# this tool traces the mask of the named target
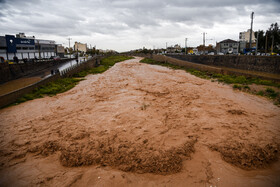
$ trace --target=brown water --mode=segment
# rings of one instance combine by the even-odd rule
[[[159,66],[155,66],[139,63],[140,58],[136,58],[117,64],[104,73],[97,75],[89,75],[74,88],[57,96],[38,99],[0,110],[0,186],[158,186],[280,186],[280,164],[277,160],[279,156],[280,130],[280,109],[271,102],[263,98],[233,90],[231,87],[195,77],[181,70],[174,70]]]

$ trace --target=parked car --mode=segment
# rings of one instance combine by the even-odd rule
[[[59,60],[62,59],[58,56],[53,57],[54,60],[57,61],[55,60]]]
[[[214,55],[214,52],[210,52],[210,53],[207,54],[209,55]]]
[[[224,55],[224,53],[220,52],[218,52],[217,55]]]

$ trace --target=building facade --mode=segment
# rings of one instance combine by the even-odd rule
[[[180,45],[176,44],[176,46],[175,44],[173,48],[173,46],[167,48],[167,53],[181,53],[182,51],[182,49]]]
[[[78,51],[83,52],[85,53],[87,50],[87,44],[84,44],[79,42],[75,42],[74,47],[74,51]]]
[[[64,56],[65,50],[63,46],[61,45],[56,45],[56,52],[59,57],[63,58]]]
[[[26,37],[24,33],[20,33],[15,36],[14,35],[10,35],[0,36],[0,56],[1,56],[6,60],[12,60],[16,56],[19,60],[24,59],[46,59],[57,55],[57,46],[54,41],[50,40],[45,40],[37,39],[36,40],[34,36],[30,37]]]
[[[246,51],[250,51],[255,50],[256,46],[256,40],[254,31],[252,31],[252,36],[251,49],[250,46],[250,30],[249,28],[247,32],[240,32],[239,36],[239,40],[240,46],[239,45],[240,50],[239,51],[243,53],[246,53]]]
[[[239,50],[239,42],[229,39],[227,39],[222,41],[218,43],[217,44],[217,52],[223,53],[226,54],[238,54]]]
[[[248,29],[246,33],[246,31],[242,32],[239,33],[239,41],[246,42],[250,42],[250,29]],[[255,43],[256,41],[255,34],[253,30],[252,32],[252,43]]]

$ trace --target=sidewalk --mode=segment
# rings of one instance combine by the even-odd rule
[[[25,77],[10,81],[3,84],[0,84],[0,96],[3,95],[4,95],[13,91],[20,89],[37,82],[41,80],[42,78],[38,76],[34,77]]]

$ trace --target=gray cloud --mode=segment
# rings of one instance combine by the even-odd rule
[[[250,1],[238,0],[234,1],[224,0],[214,0],[210,1],[198,0],[152,0],[89,0],[85,1],[71,0],[60,1],[54,0],[45,1],[39,0],[0,0],[0,34],[14,34],[18,32],[41,36],[48,36],[56,38],[61,44],[66,37],[71,36],[75,37],[75,40],[81,40],[88,43],[97,43],[98,45],[119,50],[124,50],[136,47],[143,47],[147,41],[147,45],[156,45],[163,48],[166,39],[171,43],[175,43],[181,40],[187,35],[191,38],[190,41],[200,41],[200,32],[206,31],[217,38],[230,38],[237,39],[238,33],[249,28],[251,10],[255,12],[255,24],[261,29],[265,29],[273,22],[279,20],[280,12],[279,10],[280,4],[279,0],[260,0]],[[119,46],[119,39],[130,44],[127,46],[123,45]],[[199,45],[199,42],[193,42],[193,45]],[[229,28],[232,32],[226,32]],[[110,37],[110,42],[106,41]]]

